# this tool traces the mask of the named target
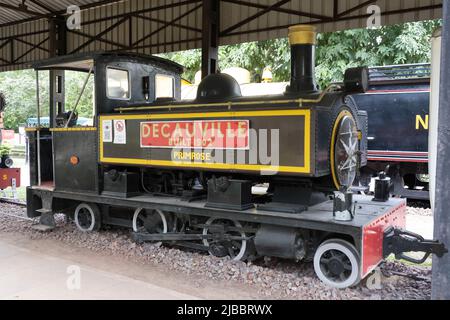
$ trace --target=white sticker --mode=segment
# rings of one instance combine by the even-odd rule
[[[102,136],[103,142],[107,142],[109,143],[113,142],[112,133],[112,120],[103,120],[102,125],[102,132],[103,138]]]
[[[126,144],[126,127],[125,120],[114,120],[114,144]]]

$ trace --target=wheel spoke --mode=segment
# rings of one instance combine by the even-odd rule
[[[235,251],[231,248],[233,247],[228,247],[228,252],[230,257],[233,258],[236,256]]]
[[[330,259],[328,258],[322,257],[320,260],[320,262],[324,264],[328,264],[330,261]]]
[[[221,219],[216,219],[210,218],[206,223],[206,225],[203,229],[203,235],[207,235],[212,234],[218,236],[216,241],[217,245],[222,246],[227,250],[229,256],[233,259],[240,260],[244,257],[243,252],[246,248],[246,240],[240,240],[245,238],[246,236],[243,232],[239,232],[242,227],[239,222],[233,220]],[[206,246],[211,246],[212,244],[211,240],[204,239],[202,243]],[[220,240],[222,236],[228,237],[228,240]]]
[[[236,249],[240,249],[242,246],[242,242],[239,242],[235,240],[233,240],[232,243],[233,247],[238,248]]]
[[[344,269],[348,271],[352,271],[353,269],[351,263],[349,264],[350,263],[345,263],[344,265]]]

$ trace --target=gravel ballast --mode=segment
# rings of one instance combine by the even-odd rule
[[[339,290],[330,288],[325,285],[315,276],[312,263],[299,263],[273,258],[267,258],[258,260],[253,263],[235,262],[210,256],[206,254],[173,247],[162,246],[158,247],[150,244],[137,244],[131,240],[129,230],[117,228],[106,228],[100,232],[94,233],[83,233],[77,230],[73,222],[67,222],[61,214],[56,217],[58,227],[50,233],[43,233],[33,230],[32,225],[37,222],[25,218],[25,209],[15,205],[0,203],[0,233],[18,233],[26,235],[33,240],[46,239],[55,240],[68,245],[91,250],[100,254],[120,256],[125,259],[143,263],[162,266],[170,270],[201,279],[235,281],[241,284],[254,287],[262,298],[279,299],[333,299],[342,300],[353,299],[357,300],[368,299],[377,300],[430,299],[431,293],[431,267],[409,266],[396,262],[386,262],[381,267],[382,274],[381,289],[375,290],[369,290],[364,282],[354,288]]]
[[[408,207],[407,209],[407,213],[412,215],[425,216],[432,216],[432,210],[429,208],[412,207]]]

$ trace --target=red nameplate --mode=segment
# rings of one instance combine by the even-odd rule
[[[189,148],[212,149],[249,149],[249,120],[223,120],[201,121],[196,121],[158,122],[141,122],[140,134],[141,147],[146,148]]]

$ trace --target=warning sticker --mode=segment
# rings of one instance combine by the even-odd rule
[[[126,125],[125,120],[114,120],[114,144],[126,144]]]
[[[103,120],[102,123],[102,136],[103,142],[105,142],[109,143],[113,142],[112,131],[112,120]]]

